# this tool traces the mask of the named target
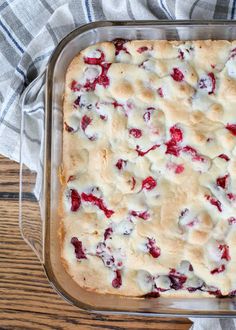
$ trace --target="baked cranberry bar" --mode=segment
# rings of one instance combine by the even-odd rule
[[[72,61],[68,68],[65,83],[62,181],[61,230],[61,255],[67,271],[81,287],[98,292],[134,296],[225,296],[236,295],[236,94],[236,42],[219,40],[175,41],[125,40],[117,39],[111,42],[104,42],[93,45],[80,52]]]

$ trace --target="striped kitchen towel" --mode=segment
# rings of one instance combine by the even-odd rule
[[[50,56],[58,42],[73,29],[86,23],[99,20],[110,20],[159,19],[235,19],[236,0],[76,0],[67,1],[63,0],[1,0],[0,5],[0,61],[1,65],[0,74],[0,153],[14,160],[19,161],[20,136],[20,121],[22,109],[19,100],[25,88],[44,71]],[[42,143],[44,112],[44,89],[43,80],[35,85],[25,102],[24,109],[26,116],[24,131],[25,141],[23,152],[23,161],[29,168],[38,172],[38,181],[41,181],[42,165]],[[195,322],[191,329],[198,330],[202,329],[213,330],[223,329],[232,330],[236,329],[234,320],[204,319],[191,319]]]

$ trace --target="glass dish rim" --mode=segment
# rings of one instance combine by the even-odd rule
[[[50,219],[51,201],[50,197],[51,185],[51,143],[52,138],[51,134],[52,112],[51,106],[52,102],[53,78],[54,69],[58,58],[66,45],[69,42],[79,35],[92,29],[113,26],[127,27],[138,26],[149,26],[158,27],[167,26],[174,27],[197,26],[236,26],[236,21],[226,20],[177,20],[173,21],[169,20],[141,20],[127,21],[99,21],[86,24],[74,29],[61,40],[53,52],[49,60],[46,70],[45,111],[45,133],[44,146],[45,150],[44,155],[44,197],[45,201],[43,234],[44,242],[43,250],[44,258],[43,267],[50,283],[57,293],[70,303],[81,309],[93,313],[117,315],[132,315],[154,317],[160,316],[171,317],[206,317],[210,318],[219,317],[229,318],[236,317],[236,311],[218,312],[213,310],[211,314],[206,314],[204,311],[191,313],[181,313],[181,309],[176,313],[157,313],[145,311],[145,312],[122,311],[122,310],[117,311],[105,309],[93,309],[88,305],[72,297],[58,282],[52,271],[52,266],[50,260],[50,255],[49,251],[50,243]]]

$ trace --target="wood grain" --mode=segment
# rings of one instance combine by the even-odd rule
[[[78,329],[112,329],[116,330],[127,329],[170,329],[184,330],[190,328],[191,323],[188,319],[168,318],[146,318],[130,316],[109,315],[99,315],[81,311],[70,305],[57,295],[50,286],[41,265],[34,254],[21,237],[18,224],[18,165],[0,156],[0,329],[37,329],[41,330],[48,329],[67,329],[71,330]],[[29,212],[35,212],[32,208]]]

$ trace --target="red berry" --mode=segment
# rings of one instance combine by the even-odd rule
[[[171,76],[175,81],[180,82],[184,79],[184,76],[182,72],[177,68],[173,68],[173,70],[171,74]]]
[[[115,288],[120,288],[122,284],[121,270],[120,272],[120,270],[116,270],[115,273],[116,276],[115,277],[112,281],[112,286]]]
[[[224,264],[220,266],[219,267],[212,270],[211,273],[212,275],[220,273],[224,271],[225,269],[225,265]]]
[[[84,115],[81,120],[81,127],[84,132],[88,126],[92,121],[92,119],[86,115]]]
[[[227,196],[229,200],[234,201],[236,200],[236,195],[232,193],[227,193],[226,196]]]
[[[174,269],[171,269],[168,278],[169,276],[170,282],[171,280],[171,285],[170,287],[175,290],[178,290],[183,288],[183,284],[186,282],[187,278],[186,276],[178,272]]]
[[[132,177],[132,185],[131,190],[134,190],[136,183],[136,181],[134,177]]]
[[[142,218],[140,219],[147,220],[150,216],[150,214],[146,211],[141,212],[137,211],[131,211],[130,214],[135,217]]]
[[[110,218],[114,212],[113,210],[109,210],[104,204],[103,200],[102,199],[97,197],[92,194],[88,194],[82,193],[81,196],[83,201],[91,203],[95,205],[101,210],[103,211],[107,218]]]
[[[87,258],[83,249],[82,242],[77,239],[79,238],[73,237],[71,239],[71,243],[74,247],[75,255],[76,253],[76,258],[80,260],[81,259],[87,259]]]
[[[203,162],[205,161],[204,157],[203,157],[200,155],[198,153],[193,147],[189,146],[186,146],[182,148],[182,152],[186,153],[190,155],[191,155],[193,161],[198,161]]]
[[[155,180],[150,176],[148,177],[142,181],[142,189],[151,190],[155,188],[157,184],[156,181],[157,180]]]
[[[153,145],[152,147],[145,151],[140,150],[140,148],[137,144],[136,148],[136,152],[137,150],[138,156],[139,156],[143,157],[144,156],[151,151],[156,149],[161,146],[159,145]]]
[[[227,124],[226,127],[226,129],[230,131],[235,137],[236,135],[236,124]]]
[[[222,189],[226,189],[228,185],[229,174],[228,176],[228,174],[222,177],[217,178],[216,182],[217,186],[221,187]]]
[[[179,53],[178,58],[182,60],[184,59],[184,53],[180,48],[178,51]]]
[[[115,47],[116,51],[115,50],[115,55],[117,55],[121,52],[119,51],[123,51],[129,54],[129,53],[124,45],[124,44],[129,41],[125,39],[118,38],[116,39],[115,39],[112,41]]]
[[[175,125],[170,128],[170,132],[171,138],[168,142],[165,143],[166,147],[167,147],[166,154],[171,154],[177,157],[178,157],[180,152],[181,148],[179,145],[180,141],[181,143],[183,139],[183,134],[180,128],[179,128]]]
[[[216,206],[219,212],[222,212],[221,202],[215,198],[211,196],[207,195],[205,195],[205,198],[214,206]]]
[[[228,220],[229,225],[231,225],[236,224],[236,218],[234,217],[230,217]]]
[[[112,233],[113,233],[113,229],[110,227],[109,227],[105,230],[104,235],[104,240],[105,240],[111,237]]]
[[[127,161],[122,159],[119,159],[115,165],[118,169],[119,170],[121,170],[126,166],[127,162]]]
[[[84,57],[84,61],[86,64],[95,65],[101,65],[102,61],[103,63],[105,59],[105,55],[104,52],[100,51],[102,50],[96,50],[101,53],[101,56],[98,58],[96,58]]]
[[[226,154],[220,154],[218,157],[223,159],[228,162],[230,159]]]
[[[214,73],[210,72],[212,73],[208,73],[207,77],[200,79],[199,84],[199,88],[202,89],[207,89],[209,95],[214,93],[215,92],[216,84],[216,80],[214,74]]]
[[[220,246],[219,244],[219,249],[221,252],[221,259],[225,259],[226,261],[230,261],[231,259],[230,255],[229,254],[229,246],[225,244],[221,244]]]
[[[148,50],[148,47],[146,46],[144,46],[139,48],[138,47],[137,52],[141,54],[142,53]]]
[[[141,130],[136,128],[133,128],[129,130],[129,134],[133,136],[135,138],[140,138],[142,135],[142,131]]]
[[[80,91],[80,86],[79,86],[77,81],[73,80],[71,83],[71,90],[75,92],[78,91]]]
[[[71,210],[72,212],[76,212],[80,207],[81,203],[81,199],[79,194],[75,189],[71,189],[70,191],[71,205]]]
[[[159,247],[156,244],[156,243],[155,239],[151,238],[153,239],[148,238],[148,243],[146,245],[149,251],[149,252],[153,258],[157,258],[161,255],[161,251]]]
[[[158,93],[160,97],[164,97],[163,91],[161,87],[157,89],[157,93]]]
[[[170,134],[172,139],[177,143],[182,141],[183,139],[183,134],[180,128],[179,128],[175,125],[174,127],[173,125],[170,129]]]

